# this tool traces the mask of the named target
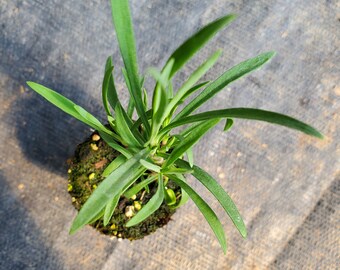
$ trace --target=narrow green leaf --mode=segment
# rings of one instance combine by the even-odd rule
[[[190,148],[186,151],[187,159],[188,159],[188,163],[189,163],[191,168],[192,168],[194,164],[193,155],[193,151],[192,147]]]
[[[147,149],[143,149],[137,154],[128,160],[114,171],[105,179],[100,183],[80,210],[73,223],[70,230],[70,234],[74,233],[85,225],[95,217],[97,216],[99,212],[103,209],[110,200],[121,192],[123,188],[134,182],[145,170],[140,164],[139,161],[147,157],[149,150]]]
[[[194,165],[193,167],[193,171],[192,175],[204,185],[214,196],[220,203],[242,236],[242,237],[246,238],[247,234],[247,230],[242,218],[236,206],[229,195],[228,195],[216,180],[205,171],[198,166]],[[176,162],[177,165],[185,168],[189,168],[189,164],[183,160],[178,159]]]
[[[223,131],[224,129],[224,131],[228,131],[233,125],[234,121],[230,118],[227,118],[225,124]]]
[[[131,97],[129,100],[127,111],[127,115],[131,118],[132,118],[135,106],[134,105],[133,99]],[[144,108],[145,110],[145,107]]]
[[[152,104],[153,115],[152,119],[151,134],[150,138],[151,146],[156,146],[155,138],[157,137],[157,134],[159,130],[164,119],[163,115],[164,113],[164,109],[166,106],[168,102],[168,95],[166,92],[166,87],[168,86],[169,76],[172,67],[175,61],[171,60],[168,65],[162,72],[161,74],[161,78],[157,81],[156,86],[154,92]]]
[[[155,194],[148,202],[145,206],[143,206],[141,210],[131,219],[127,222],[126,227],[130,227],[138,224],[146,219],[160,207],[164,199],[164,191],[163,178],[162,174],[159,174],[158,179],[158,186],[157,190]]]
[[[219,119],[212,119],[214,120],[210,120],[206,121],[198,126],[195,130],[196,131],[191,133],[181,141],[174,149],[171,153],[169,157],[166,161],[163,166],[163,168],[166,168],[172,164],[180,157],[202,137],[205,133],[219,122]]]
[[[131,131],[129,126],[125,119],[122,106],[118,103],[117,102],[115,110],[116,114],[116,125],[117,131],[118,133],[127,144],[132,147],[141,147],[143,142],[138,140]]]
[[[111,147],[123,155],[127,158],[131,158],[133,153],[133,152],[130,151],[132,150],[131,148],[129,149],[125,148],[121,145],[116,142],[112,137],[104,133],[100,132],[99,132],[101,137],[102,137],[105,142]]]
[[[134,108],[135,108],[133,99],[130,95],[130,97],[127,110],[127,115],[130,117],[128,118],[132,118]],[[126,69],[122,68],[122,73],[127,87],[130,93],[132,92],[132,88],[130,83]]]
[[[229,109],[210,111],[190,116],[185,117],[172,123],[166,127],[161,131],[161,135],[166,133],[172,129],[178,126],[195,122],[203,121],[216,118],[238,118],[243,119],[258,120],[267,122],[279,125],[298,130],[312,136],[323,139],[323,135],[313,127],[289,116],[281,114],[274,112],[264,110],[249,108],[231,108]]]
[[[106,205],[104,214],[103,225],[106,226],[107,226],[111,219],[115,209],[117,205],[120,198],[120,195],[117,195]]]
[[[210,83],[210,81],[205,81],[203,82],[198,84],[194,86],[188,90],[180,101],[179,104],[183,103],[185,99],[186,99],[191,95],[202,88],[203,87]]]
[[[143,100],[144,110],[145,110],[147,115],[148,112],[147,113],[148,106],[148,97],[147,92],[145,88],[143,88]],[[148,114],[147,117],[149,120],[148,116]]]
[[[143,160],[140,160],[141,165],[142,165],[147,169],[151,171],[153,171],[159,173],[160,173],[161,169],[162,168],[157,165],[142,159]]]
[[[77,105],[74,105],[75,110],[83,117],[84,120],[85,118],[90,125],[99,131],[115,137],[115,134],[110,130],[105,127],[98,119],[81,107]]]
[[[210,23],[202,28],[193,35],[188,39],[177,49],[175,51],[170,57],[167,63],[163,69],[165,69],[171,59],[175,59],[175,63],[173,66],[170,74],[170,78],[197,52],[220,30],[226,26],[236,18],[235,14],[231,14],[220,18]]]
[[[180,168],[173,166],[171,166],[161,170],[161,172],[170,174],[190,174],[194,171],[193,170],[189,168],[190,169],[186,168]]]
[[[177,185],[184,189],[191,198],[203,215],[209,224],[216,236],[224,252],[225,253],[226,253],[227,247],[226,239],[224,231],[221,223],[217,216],[214,212],[204,200],[187,184],[179,178],[174,175],[169,175],[169,178],[173,180]]]
[[[112,172],[126,161],[126,157],[124,155],[120,155],[114,159],[105,169],[102,174],[103,177],[106,177],[112,173]]]
[[[65,112],[79,120],[86,123],[87,121],[76,111],[74,107],[76,104],[74,103],[70,100],[58,93],[44,86],[37,83],[28,81],[27,84],[28,86],[47,100]]]
[[[198,82],[201,78],[216,62],[220,56],[222,51],[218,50],[213,54],[202,64],[194,71],[183,85],[182,85],[168,105],[165,108],[161,122],[163,122],[166,116],[167,117],[171,113],[176,105],[177,107],[179,103],[184,101],[183,100],[184,96],[186,96],[188,91],[192,91],[192,88],[196,82]]]
[[[232,82],[257,69],[263,65],[272,58],[275,54],[275,52],[267,52],[259,55],[253,58],[247,60],[235,66],[224,73],[218,78],[212,82],[177,115],[173,120],[177,120],[183,117],[188,115],[204,103],[211,98],[225,87]]]
[[[141,118],[138,118],[137,121],[134,122],[132,128],[131,126],[131,131],[133,132],[135,131],[141,126],[142,122]],[[146,112],[147,118],[147,119],[151,119],[153,114],[152,109],[151,109]]]
[[[105,74],[103,82],[103,88],[102,92],[104,93],[104,90],[106,94],[106,95],[103,95],[103,97],[104,107],[107,102],[108,101],[112,108],[113,109],[115,108],[116,104],[118,101],[119,100],[118,97],[117,91],[115,87],[114,78],[112,72],[113,71],[112,57],[110,55],[107,59],[105,67]],[[108,76],[109,77],[107,83],[105,80],[105,76]],[[106,97],[107,101],[106,101],[104,101],[104,97],[106,96]],[[108,71],[110,74],[106,75]],[[109,71],[112,69],[112,70],[110,73]]]
[[[106,114],[112,116],[109,106],[108,96],[109,82],[112,76],[113,67],[109,67],[105,72],[105,73],[102,85],[102,99],[105,111],[106,111]]]
[[[144,188],[149,184],[154,181],[157,177],[157,175],[153,175],[137,184],[136,184],[133,186],[128,190],[124,193],[124,195],[126,198],[130,198]]]
[[[138,114],[141,118],[144,125],[148,134],[150,131],[150,126],[147,120],[144,109],[143,104],[142,98],[140,81],[138,69],[137,56],[133,28],[129,6],[128,0],[111,0],[112,16],[114,25],[116,32],[120,50],[127,73],[128,80],[131,86],[130,94],[133,99]]]
[[[104,216],[105,208],[104,206],[100,212],[99,210],[99,212],[92,220],[88,222],[88,224],[92,224],[96,221],[103,217]]]

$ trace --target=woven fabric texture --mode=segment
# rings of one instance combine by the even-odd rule
[[[293,116],[313,125],[325,134],[325,140],[318,140],[285,128],[258,122],[236,120],[231,132],[223,133],[221,124],[208,134],[194,149],[197,163],[218,179],[239,207],[248,229],[248,239],[242,239],[221,207],[205,189],[191,178],[187,179],[220,216],[228,238],[228,252],[224,255],[210,228],[192,202],[181,208],[166,227],[143,240],[133,242],[112,240],[87,227],[72,237],[67,234],[76,212],[67,191],[67,169],[65,161],[72,155],[76,145],[90,134],[89,128],[55,108],[25,86],[26,80],[39,82],[63,94],[101,119],[105,117],[101,102],[101,83],[106,56],[113,55],[117,85],[120,97],[126,106],[128,97],[120,71],[122,65],[111,21],[109,1],[52,0],[48,1],[24,0],[0,0],[0,139],[0,219],[3,227],[0,233],[0,269],[105,269],[109,270],[154,269],[339,269],[339,182],[340,52],[339,2],[335,0],[282,0],[236,1],[216,0],[184,1],[145,0],[131,1],[138,51],[140,70],[144,73],[150,65],[161,68],[173,50],[197,29],[216,18],[228,13],[238,13],[238,19],[215,37],[183,70],[175,79],[175,87],[179,85],[194,69],[216,49],[223,49],[223,54],[218,63],[205,79],[212,79],[234,65],[261,52],[273,50],[279,52],[271,62],[261,69],[229,86],[200,110],[233,107],[252,107],[276,111]],[[149,92],[152,88],[153,82],[150,78],[145,83]]]

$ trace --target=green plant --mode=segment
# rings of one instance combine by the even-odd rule
[[[235,15],[227,15],[216,20],[201,29],[181,45],[170,57],[161,72],[154,69],[148,70],[156,81],[152,99],[152,104],[149,109],[147,93],[143,87],[144,78],[139,77],[133,28],[127,0],[111,0],[113,20],[124,65],[123,73],[130,98],[126,111],[122,106],[118,97],[112,73],[113,69],[111,56],[107,59],[102,87],[102,98],[109,125],[104,125],[86,110],[54,91],[34,82],[26,82],[32,89],[65,112],[97,130],[102,138],[114,149],[122,154],[104,170],[105,179],[95,190],[78,213],[70,230],[71,234],[97,219],[103,218],[104,225],[108,223],[121,196],[131,196],[148,185],[152,181],[158,181],[158,189],[150,201],[127,222],[126,226],[134,226],[145,219],[158,209],[164,200],[172,207],[178,207],[184,203],[189,196],[197,206],[213,230],[224,252],[226,252],[226,241],[224,231],[218,217],[205,201],[200,197],[186,181],[184,175],[191,174],[207,188],[221,204],[242,236],[247,237],[246,227],[233,201],[213,177],[193,163],[192,149],[202,136],[224,119],[225,123],[224,131],[231,128],[234,118],[250,119],[264,121],[295,129],[322,139],[321,134],[314,128],[294,118],[274,112],[250,108],[232,108],[193,114],[195,110],[232,82],[260,67],[274,56],[275,52],[266,52],[233,67],[212,81],[199,82],[202,77],[217,61],[221,53],[217,51],[196,69],[175,93],[172,89],[172,78],[186,63],[199,50],[219,31],[235,19]],[[177,204],[172,190],[166,188],[169,178],[182,189],[182,200]],[[151,177],[137,185],[133,185],[146,170],[153,172]],[[177,112],[179,106],[193,94],[200,91],[195,98],[191,99],[183,109]],[[188,125],[183,131],[176,133],[173,128]],[[132,118],[135,109],[139,119]],[[186,154],[187,162],[183,159]]]

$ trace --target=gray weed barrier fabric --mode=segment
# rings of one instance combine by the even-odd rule
[[[37,81],[65,95],[99,117],[104,117],[100,93],[104,64],[107,56],[112,54],[118,71],[122,65],[111,21],[109,1],[56,1],[0,0],[0,139],[0,218],[2,226],[0,233],[0,269],[285,269],[339,269],[339,242],[336,230],[339,225],[339,158],[340,35],[338,1],[301,0],[291,1],[224,1],[220,0],[182,1],[141,0],[131,2],[137,42],[140,68],[143,73],[150,66],[161,67],[174,49],[199,27],[218,17],[228,13],[238,13],[238,18],[231,26],[224,30],[177,76],[175,84],[181,81],[211,53],[218,48],[224,49],[223,55],[206,79],[213,78],[224,70],[263,51],[276,50],[278,55],[265,67],[229,86],[207,105],[213,109],[245,106],[271,110],[294,116],[318,128],[326,137],[321,141],[291,130],[263,123],[237,120],[231,132],[222,133],[223,126],[218,126],[194,149],[197,163],[217,178],[239,207],[248,228],[248,239],[242,239],[222,209],[200,184],[194,184],[197,191],[207,198],[212,207],[222,219],[228,239],[228,253],[224,255],[208,225],[192,202],[181,208],[167,226],[141,241],[113,241],[88,227],[71,237],[67,232],[76,213],[67,190],[67,167],[65,161],[72,156],[75,146],[86,138],[92,131],[49,104],[24,85],[27,80]],[[127,90],[123,88],[123,78],[117,77],[118,90],[122,100],[127,104]],[[151,90],[152,79],[145,83]]]

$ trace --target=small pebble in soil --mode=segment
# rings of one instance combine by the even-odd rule
[[[92,174],[89,174],[88,178],[89,180],[93,180],[95,177],[95,173],[90,173]]]
[[[138,201],[134,201],[134,209],[138,211],[143,207],[141,205]]]
[[[100,140],[100,136],[98,134],[94,134],[92,137],[92,140],[95,141],[99,141]]]
[[[125,216],[129,218],[133,216],[134,216],[135,212],[134,211],[134,206],[127,206],[125,209]]]
[[[90,145],[92,150],[95,151],[99,150],[98,149],[98,147],[95,143],[91,143]]]

